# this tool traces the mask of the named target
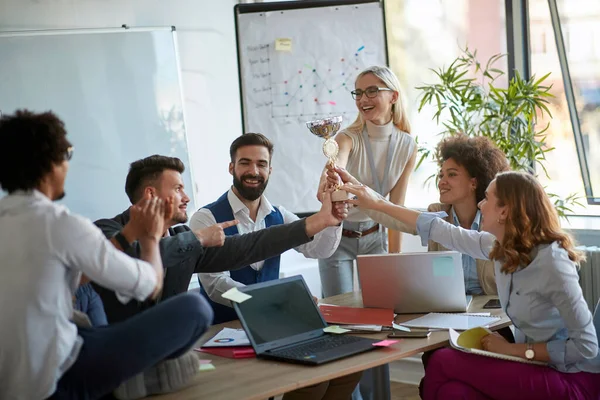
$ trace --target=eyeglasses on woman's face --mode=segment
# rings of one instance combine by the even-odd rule
[[[360,100],[364,94],[369,98],[373,98],[377,97],[378,93],[381,91],[393,91],[392,89],[384,87],[370,86],[364,90],[360,89],[356,89],[352,91],[351,92],[353,99],[358,100]]]

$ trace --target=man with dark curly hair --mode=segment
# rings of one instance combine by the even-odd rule
[[[69,212],[66,207],[54,202],[64,196],[64,185],[73,148],[67,138],[63,122],[50,112],[38,114],[23,110],[0,118],[0,187],[9,194],[0,200],[0,257],[2,264],[0,283],[0,303],[3,307],[0,317],[0,399],[86,398],[96,399],[112,392],[124,381],[139,376],[144,395],[166,390],[163,385],[145,386],[143,372],[158,364],[167,369],[169,361],[184,356],[212,321],[212,311],[200,295],[193,293],[181,295],[152,309],[125,323],[104,327],[79,328],[71,320],[73,313],[72,299],[83,274],[100,284],[115,291],[122,301],[156,299],[162,289],[163,269],[158,246],[165,222],[173,213],[173,199],[144,198],[131,208],[127,231],[140,245],[139,261],[130,257],[117,249],[91,221]]]

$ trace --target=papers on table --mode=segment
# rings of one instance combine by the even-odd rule
[[[488,326],[499,321],[501,317],[476,315],[470,314],[462,314],[430,313],[420,317],[409,321],[403,322],[403,325],[410,328],[450,329],[461,330],[465,330],[482,326]]]
[[[324,332],[328,333],[341,334],[349,332],[351,330],[342,328],[336,325],[333,326],[329,326],[323,329]]]
[[[200,364],[199,369],[199,371],[206,371],[215,370],[216,368],[213,364],[209,363],[205,364]]]
[[[244,330],[242,329],[223,328],[219,333],[212,338],[207,341],[202,347],[229,347],[246,346],[250,346],[250,342]]]
[[[383,331],[382,330],[382,326],[380,325],[344,325],[343,328],[346,329],[354,331],[368,332],[372,332],[374,333]]]

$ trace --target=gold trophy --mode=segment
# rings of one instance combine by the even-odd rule
[[[340,115],[319,120],[311,121],[306,123],[311,133],[319,137],[326,139],[323,145],[323,153],[328,159],[328,164],[334,165],[339,151],[339,147],[336,141],[332,138],[341,127],[342,118]],[[348,199],[348,192],[336,188],[331,197],[333,201],[344,201]]]

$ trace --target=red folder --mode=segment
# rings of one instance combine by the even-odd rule
[[[391,309],[367,308],[358,308],[337,306],[322,305],[318,306],[326,322],[333,324],[362,325],[374,325],[391,326],[394,319],[394,311]]]
[[[243,358],[252,358],[256,356],[255,352],[251,346],[241,346],[237,347],[224,347],[196,348],[193,350],[228,358],[240,359]]]

